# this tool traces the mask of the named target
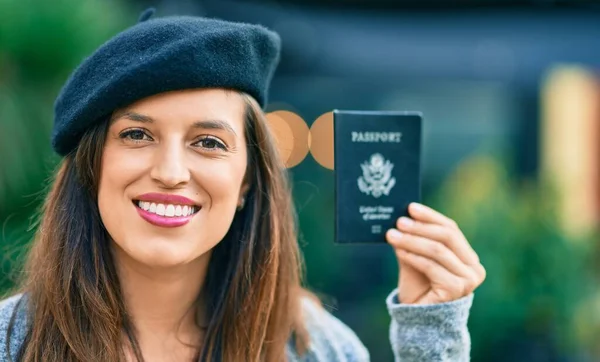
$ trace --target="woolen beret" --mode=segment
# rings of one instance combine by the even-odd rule
[[[150,19],[154,10],[142,14],[138,23],[118,34],[102,45],[79,65],[70,76],[61,90],[54,104],[55,115],[52,137],[52,147],[59,154],[64,156],[76,148],[84,132],[93,124],[100,121],[117,109],[149,96],[168,91],[197,88],[227,88],[245,92],[255,98],[262,108],[266,106],[269,86],[280,58],[281,41],[278,34],[260,25],[241,23],[201,17],[183,16],[173,16]]]

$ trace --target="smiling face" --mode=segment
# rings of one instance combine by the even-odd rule
[[[247,165],[247,154],[245,134],[245,101],[238,93],[217,89],[204,89],[165,93],[142,100],[114,113],[108,132],[103,154],[98,196],[98,206],[103,223],[114,243],[117,252],[147,266],[156,267],[168,267],[188,264],[207,254],[227,233],[246,187],[243,183]]]

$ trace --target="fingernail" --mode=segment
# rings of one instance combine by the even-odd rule
[[[412,208],[413,206],[414,211],[420,212],[425,210],[425,207],[422,205],[418,203],[412,203]]]
[[[390,232],[390,236],[394,239],[400,239],[402,236],[403,235],[399,230],[395,229],[391,229]]]
[[[415,223],[414,222],[412,219],[405,217],[401,217],[399,221],[400,221],[400,223],[406,226],[411,226]]]

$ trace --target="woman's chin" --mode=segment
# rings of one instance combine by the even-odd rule
[[[136,245],[131,248],[123,248],[123,251],[131,258],[139,263],[149,267],[166,268],[181,266],[188,264],[200,257],[203,253],[195,249],[190,248],[172,241],[166,242],[157,241],[157,242],[146,242],[143,247]]]
[[[152,268],[157,268],[161,269],[172,268],[185,265],[191,262],[189,261],[191,260],[178,257],[168,257],[164,255],[144,255],[137,258],[136,257],[137,261],[145,266]]]

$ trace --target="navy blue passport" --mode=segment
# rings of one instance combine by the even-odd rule
[[[385,234],[388,229],[394,227],[397,219],[408,214],[408,205],[412,202],[421,202],[421,156],[422,114],[416,112],[363,111],[334,110],[334,162],[335,184],[335,243],[385,243]]]

